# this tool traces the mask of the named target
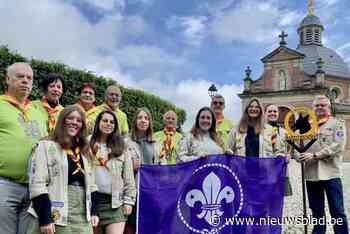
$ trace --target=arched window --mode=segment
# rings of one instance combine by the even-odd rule
[[[279,73],[279,89],[282,90],[287,90],[287,78],[286,74],[284,70],[280,70]]]

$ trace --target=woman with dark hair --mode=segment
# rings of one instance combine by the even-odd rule
[[[180,141],[179,153],[179,157],[182,162],[191,161],[203,157],[207,156],[209,154],[221,154],[225,152],[224,143],[218,135],[216,131],[216,120],[215,115],[212,110],[208,107],[202,107],[198,112],[196,118],[195,123],[190,133],[186,136]]]
[[[42,90],[43,88],[44,95],[41,100],[37,100],[32,102],[33,107],[37,108],[42,114],[43,121],[45,122],[46,132],[47,135],[52,132],[55,128],[59,113],[61,112],[63,108],[60,104],[60,99],[62,95],[64,88],[63,77],[59,74],[50,73],[46,76],[41,84]]]
[[[95,126],[90,141],[90,146],[94,156],[95,156],[94,165],[96,165],[95,172],[96,184],[99,190],[96,195],[97,213],[100,219],[99,226],[95,229],[95,233],[118,234],[123,234],[127,216],[131,214],[136,198],[136,190],[132,165],[132,161],[130,156],[125,150],[125,144],[123,138],[119,133],[117,120],[115,114],[110,111],[102,111],[97,117]]]
[[[27,233],[68,234],[78,233],[89,234],[93,233],[92,226],[98,225],[98,218],[96,215],[96,203],[95,198],[97,189],[93,172],[90,167],[90,162],[92,158],[88,142],[86,138],[86,123],[85,116],[79,107],[73,105],[67,107],[60,113],[57,124],[55,129],[48,139],[40,141],[32,157],[31,162],[29,186],[30,198],[32,202],[29,212],[32,215],[31,220]]]
[[[131,155],[133,162],[133,167],[136,179],[138,182],[138,175],[137,173],[141,165],[142,164],[155,165],[162,164],[166,164],[166,158],[160,158],[160,152],[161,148],[159,142],[154,139],[153,132],[153,127],[152,116],[150,112],[147,108],[139,108],[136,112],[134,118],[132,122],[131,131],[131,140],[128,140],[127,147],[127,152]],[[126,227],[125,234],[131,234],[135,233],[136,227],[136,209],[134,209],[131,216],[129,216]]]
[[[262,135],[263,127],[263,110],[261,104],[257,98],[253,98],[248,101],[246,106],[245,106],[243,114],[238,125],[237,129],[232,129],[229,135],[228,148],[233,154],[242,156],[246,156],[259,157],[259,155],[263,155],[263,146],[262,148],[263,140],[263,133]]]

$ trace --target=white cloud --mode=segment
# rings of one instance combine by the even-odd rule
[[[299,15],[297,12],[281,8],[278,1],[271,0],[266,2],[262,2],[257,0],[247,0],[238,5],[234,8],[224,11],[216,15],[210,27],[211,35],[220,43],[230,43],[233,41],[240,41],[252,43],[264,43],[273,41],[282,29],[288,32],[288,28],[294,25],[296,20]]]
[[[33,57],[52,61],[52,60],[64,62],[72,66],[81,67],[85,67],[99,59],[104,59],[97,51],[104,48],[115,48],[115,39],[120,34],[122,17],[117,14],[106,17],[97,24],[93,25],[89,24],[73,6],[55,1],[37,0],[35,5],[28,1],[9,1],[3,5],[0,15],[0,44],[4,44],[8,45],[10,49],[16,50],[28,57]],[[8,25],[8,19],[11,19],[11,26]]]
[[[184,130],[187,131],[193,126],[196,114],[201,107],[210,105],[210,99],[208,95],[208,89],[212,82],[205,80],[195,79],[187,79],[171,84],[163,82],[159,80],[152,80],[152,86],[147,88],[151,92],[175,104],[180,107],[185,109],[187,115],[187,119],[183,127]],[[226,103],[225,116],[237,122],[240,116],[241,112],[241,107],[240,100],[237,94],[242,92],[243,87],[236,85],[216,85],[220,93],[225,97]]]
[[[163,65],[172,66],[182,66],[185,62],[184,60],[178,57],[173,56],[169,54],[160,48],[155,46],[143,45],[128,45],[130,46],[125,46],[119,49],[116,52],[118,59],[123,65],[130,67],[136,68],[145,67],[146,69],[150,68],[152,69],[156,67],[163,67]]]
[[[178,29],[182,30],[182,34],[184,38],[184,42],[190,45],[196,46],[196,47],[200,46],[200,45],[206,34],[206,33],[207,26],[206,25],[207,17],[203,16],[190,16],[186,17],[172,16],[167,20],[166,25],[167,25],[169,29],[173,29],[177,30]]]
[[[339,2],[339,0],[318,0],[316,3],[316,7],[321,7],[319,8],[323,7],[327,7],[332,6]]]

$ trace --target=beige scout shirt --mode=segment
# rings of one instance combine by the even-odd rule
[[[277,136],[276,149],[273,153],[271,139],[273,126],[266,124],[265,125],[262,132],[259,136],[259,156],[262,158],[267,158],[275,156],[287,156],[287,144],[284,138],[285,134],[285,130],[283,128],[279,128],[279,132]],[[229,135],[228,148],[233,154],[241,156],[245,156],[246,149],[245,146],[245,141],[246,133],[241,133],[236,129],[232,129]]]
[[[108,172],[111,177],[112,204],[112,208],[117,208],[124,204],[134,205],[136,200],[136,189],[134,176],[131,156],[125,150],[124,153],[118,157],[108,160],[107,164]],[[99,178],[102,179],[104,178]]]
[[[180,161],[184,162],[191,161],[198,159],[202,156],[204,155],[215,154],[220,154],[224,153],[222,148],[214,141],[210,138],[209,134],[207,134],[203,136],[198,136],[198,138],[195,138],[192,134],[188,134],[180,141],[179,146],[179,148],[178,153]]]
[[[31,159],[31,167],[29,173],[29,184],[30,200],[42,194],[48,194],[52,207],[51,209],[59,212],[59,218],[54,224],[66,226],[67,225],[68,213],[68,160],[66,152],[60,145],[52,141],[44,140],[39,142],[39,144],[34,153]],[[86,210],[87,220],[90,221],[91,197],[91,193],[97,191],[94,175],[90,167],[91,165],[85,157],[82,157],[85,174],[86,202]],[[37,216],[32,206],[32,204],[28,212],[35,216]]]
[[[347,137],[346,132],[345,121],[331,117],[326,123],[321,126],[319,131],[318,140],[306,151],[311,153],[315,153],[316,158],[306,162],[305,165],[305,174],[306,180],[312,181],[327,180],[334,178],[337,178],[341,176],[341,172],[342,152],[344,151]]]

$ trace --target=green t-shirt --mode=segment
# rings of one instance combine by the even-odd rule
[[[28,165],[28,160],[33,147],[38,141],[38,140],[44,136],[45,124],[41,113],[31,106],[28,112],[29,121],[25,123],[21,111],[7,101],[0,100],[0,176],[5,177],[20,183],[27,183],[28,181],[27,171]]]
[[[39,111],[42,116],[41,119],[47,124],[44,124],[44,128],[45,135],[43,136],[47,136],[49,133],[49,115],[47,111],[43,105],[41,101],[42,100],[36,100],[31,102],[31,105]],[[57,124],[58,117],[61,111],[63,110],[63,105],[62,107],[60,104],[58,113],[56,115],[56,122]]]
[[[225,145],[226,147],[228,143],[228,138],[230,131],[234,126],[233,122],[231,120],[224,118],[224,119],[221,123],[217,125],[217,132],[223,141]]]
[[[172,140],[174,144],[174,149],[171,153],[170,155],[166,155],[167,164],[176,164],[177,160],[177,151],[179,146],[178,144],[180,140],[181,140],[183,136],[180,133],[176,132],[172,139]],[[161,144],[161,148],[165,147],[164,146],[164,141],[166,138],[164,131],[159,131],[154,134],[154,138]]]
[[[97,117],[101,112],[106,110],[108,109],[104,106],[107,104],[104,104],[97,106],[87,112],[87,119],[89,132],[92,133],[92,132],[94,128]],[[129,132],[129,128],[126,114],[118,108],[114,112],[116,116],[118,123],[120,134],[125,135],[127,135]]]

